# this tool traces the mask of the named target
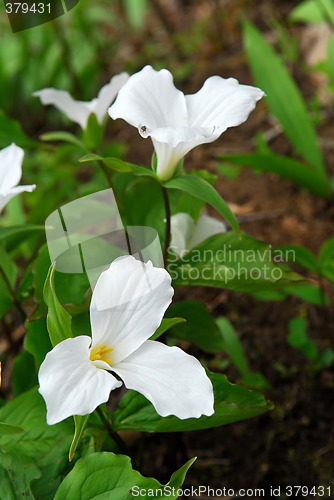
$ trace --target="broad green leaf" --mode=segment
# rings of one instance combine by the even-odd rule
[[[334,6],[332,0],[305,0],[299,4],[293,9],[289,15],[289,18],[293,21],[309,23],[323,23],[328,21],[329,19],[331,23],[334,23]]]
[[[297,282],[304,283],[304,279],[296,274],[279,267],[277,263],[284,264],[286,255],[278,249],[272,249],[271,246],[259,241],[243,232],[241,241],[231,230],[229,232],[212,236],[192,250],[183,258],[169,263],[167,269],[171,276],[174,284],[183,285],[196,285],[211,286],[244,292],[251,293],[267,290],[279,291]]]
[[[114,170],[118,172],[130,172],[137,176],[146,176],[151,177],[157,179],[156,175],[151,169],[133,164],[128,163],[118,158],[107,157],[103,157],[99,155],[93,154],[87,154],[78,161],[83,162],[102,161],[105,165]]]
[[[1,437],[2,435],[15,434],[20,434],[26,431],[20,427],[12,425],[6,423],[0,422],[0,445],[1,443]]]
[[[48,307],[47,323],[50,339],[53,347],[62,341],[73,336],[71,326],[71,316],[62,306],[57,297],[54,285],[54,278],[55,268],[53,263],[50,267],[44,288],[44,300]]]
[[[224,342],[215,322],[205,305],[199,302],[192,300],[184,300],[176,303],[169,308],[166,314],[169,316],[177,316],[182,314],[186,321],[173,327],[170,331],[170,335],[174,337],[192,342],[205,352],[220,352],[225,350]]]
[[[7,251],[10,251],[16,248],[21,243],[35,234],[43,231],[44,233],[45,229],[41,224],[40,226],[36,225],[19,225],[17,226],[13,226],[0,228],[0,240],[3,240]]]
[[[301,351],[306,357],[312,361],[316,361],[318,357],[318,351],[316,346],[312,340],[308,339],[306,331],[307,325],[306,321],[304,317],[296,317],[291,320],[289,324],[289,328],[288,343],[293,347]]]
[[[40,138],[44,141],[57,141],[65,142],[76,145],[77,146],[81,148],[85,149],[85,146],[82,141],[72,134],[68,132],[64,131],[52,131],[54,132],[50,132],[42,134]]]
[[[249,374],[249,369],[247,361],[244,355],[241,343],[237,335],[235,330],[229,320],[226,318],[221,317],[216,320],[217,325],[224,340],[225,345],[225,349],[229,355],[239,372],[243,375]]]
[[[26,351],[21,351],[16,357],[13,364],[12,380],[12,384],[13,396],[16,397],[26,391],[31,389],[37,385],[38,381],[34,361],[34,357],[30,353]]]
[[[212,186],[202,178],[192,175],[185,175],[183,176],[175,177],[164,183],[165,188],[180,189],[188,193],[197,198],[206,202],[215,208],[230,225],[237,235],[240,235],[240,231],[238,223],[234,215],[226,203]]]
[[[73,424],[71,418],[58,424],[50,426],[46,424],[46,407],[43,399],[36,388],[21,395],[7,403],[0,410],[0,421],[23,428],[26,432],[15,435],[3,435],[0,439],[0,446],[3,451],[12,454],[18,454],[26,464],[31,463],[37,466],[42,473],[42,477],[32,483],[31,487],[37,500],[53,498],[68,466],[68,452],[73,436]]]
[[[294,159],[270,153],[254,153],[252,154],[230,155],[219,156],[220,159],[236,165],[250,167],[261,171],[272,172],[290,180],[302,187],[315,194],[321,196],[328,196],[330,192],[328,181],[322,174],[303,163]],[[221,171],[220,166],[217,170]]]
[[[4,245],[2,241],[0,241],[0,318],[14,305],[15,301],[15,283],[17,275],[17,269],[14,263],[11,258],[5,250]]]
[[[299,90],[279,57],[268,44],[258,30],[250,23],[245,20],[244,25],[245,46],[249,62],[257,84],[260,88],[266,92],[268,105],[273,114],[277,117],[282,126],[284,131],[296,149],[303,157],[326,182],[326,175],[322,155],[317,141],[317,137],[303,99]]]
[[[69,455],[69,461],[71,461],[72,460],[79,443],[88,421],[90,415],[80,416],[81,415],[76,415],[72,418],[74,418],[75,427],[75,431],[72,443],[70,448]]]
[[[210,417],[203,416],[198,419],[196,418],[181,420],[174,416],[170,416],[163,418],[157,414],[152,404],[141,395],[133,391],[128,391],[121,401],[118,408],[113,415],[113,430],[117,431],[122,430],[132,430],[154,432],[167,432],[186,431],[209,428],[224,425],[256,416],[272,409],[273,405],[269,402],[265,400],[261,394],[254,391],[250,391],[243,386],[231,384],[224,375],[208,373],[213,385],[215,401],[215,413]]]
[[[307,269],[316,273],[318,272],[318,264],[316,258],[311,251],[304,247],[299,245],[282,245],[276,248],[283,252],[288,262],[297,264]]]
[[[186,322],[186,319],[179,317],[173,317],[171,318],[164,318],[155,333],[150,338],[150,340],[155,340],[168,330],[169,330],[174,326],[178,324]]]
[[[321,288],[318,287],[311,284],[305,283],[307,284],[296,284],[292,286],[289,285],[286,289],[287,293],[296,296],[300,298],[304,301],[316,305],[323,306],[329,303],[327,296],[322,292]]]
[[[101,146],[103,138],[103,128],[99,123],[95,114],[91,113],[88,119],[86,128],[84,131],[84,143],[88,150],[93,150],[97,149]]]
[[[319,265],[320,269],[320,273],[324,276],[329,280],[334,283],[334,236],[324,243],[320,251],[318,258]]]
[[[24,345],[25,349],[33,355],[36,363],[36,367],[38,370],[46,355],[52,348],[52,346],[47,328],[47,324],[46,317],[42,317],[36,320],[27,322],[27,333],[24,340]]]
[[[198,220],[199,215],[206,202],[195,197],[184,191],[176,190],[171,190],[170,193],[170,202],[173,213],[181,213],[179,212],[188,213],[194,220]],[[213,186],[216,184],[217,176],[211,173],[206,170],[195,170],[193,171],[188,171],[189,174],[197,176],[203,179]],[[175,195],[175,200],[174,197],[174,193]]]
[[[248,363],[243,351],[242,345],[234,328],[228,319],[221,317],[216,322],[225,343],[225,350],[242,376],[242,383],[249,387],[257,389],[269,389],[270,385],[263,375],[258,372],[252,372],[249,370]]]
[[[7,117],[1,109],[0,111],[0,149],[9,146],[13,141],[17,145],[21,147],[33,147],[39,144],[30,138],[23,132],[19,123]]]
[[[169,494],[163,492],[164,486],[156,480],[152,478],[145,478],[138,472],[133,469],[129,457],[106,452],[102,452],[93,454],[78,460],[73,469],[63,481],[56,494],[53,500],[66,500],[70,499],[81,500],[89,500],[93,498],[98,498],[102,500],[132,500],[134,496],[137,496],[137,492],[143,491],[139,498],[148,498],[177,499],[176,491],[180,488],[183,482],[187,471],[194,461],[194,459],[190,460],[178,471],[173,474],[168,485]],[[174,495],[172,488],[174,488]]]
[[[34,498],[31,492],[30,485],[31,481],[40,477],[41,473],[39,469],[34,464],[30,463],[28,464],[24,463],[19,455],[6,453],[6,452],[0,449],[0,494],[1,500],[15,500],[25,498],[33,500]]]

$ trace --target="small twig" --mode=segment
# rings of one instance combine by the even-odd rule
[[[164,248],[163,258],[164,262],[164,266],[166,267],[168,256],[168,251],[170,243],[171,233],[171,214],[169,200],[167,190],[164,186],[161,186],[163,197],[165,207],[166,221],[165,243]]]
[[[260,212],[242,215],[236,217],[239,223],[251,222],[252,221],[262,220],[269,219],[282,216],[285,212],[285,209],[276,209],[278,210],[266,211]]]

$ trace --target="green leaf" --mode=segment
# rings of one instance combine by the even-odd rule
[[[121,401],[118,408],[113,414],[113,431],[126,430],[131,430],[153,432],[167,432],[186,431],[209,428],[224,425],[256,416],[272,409],[272,404],[266,401],[262,395],[254,391],[250,391],[243,386],[231,384],[224,375],[208,373],[213,385],[215,401],[215,413],[210,417],[203,416],[198,419],[196,418],[181,420],[174,416],[162,418],[156,412],[152,404],[141,395],[133,391],[128,391]]]
[[[48,307],[47,323],[50,339],[53,347],[62,341],[73,336],[71,326],[71,316],[62,306],[57,297],[54,285],[55,264],[51,264],[48,275],[46,279],[44,290],[44,300]]]
[[[22,393],[36,386],[38,381],[35,369],[34,358],[29,352],[23,351],[16,356],[13,364],[12,383],[13,396],[16,397]]]
[[[54,497],[55,491],[58,487],[63,477],[63,473],[68,465],[68,450],[72,441],[73,431],[72,418],[50,427],[46,422],[46,410],[44,400],[35,388],[4,404],[0,411],[0,421],[20,427],[26,432],[13,435],[2,435],[0,439],[0,446],[2,450],[10,454],[18,454],[25,463],[33,463],[42,471],[42,477],[31,484],[35,499],[50,499]]]
[[[25,498],[33,500],[34,498],[31,492],[30,485],[31,481],[40,477],[41,473],[37,467],[33,463],[25,464],[18,455],[7,453],[0,449],[0,469],[1,499],[6,500],[15,500]]]
[[[296,274],[284,270],[274,262],[284,263],[285,254],[279,250],[273,249],[268,245],[255,239],[243,232],[241,241],[232,231],[226,233],[214,235],[193,249],[184,258],[169,263],[167,269],[173,280],[174,284],[180,285],[211,286],[244,292],[251,293],[267,290],[278,291],[283,290],[288,286],[296,283],[305,283],[304,279]]]
[[[186,322],[186,319],[179,317],[174,317],[172,318],[164,318],[155,333],[150,338],[150,340],[155,340],[168,330],[170,329],[177,324]]]
[[[55,131],[51,132],[45,133],[40,136],[41,140],[46,141],[59,141],[68,143],[73,144],[81,148],[85,149],[85,146],[82,141],[77,138],[77,137],[70,133],[65,131]]]
[[[0,422],[0,445],[1,443],[1,437],[2,435],[13,434],[20,434],[26,431],[20,427],[12,425],[6,423]]]
[[[84,131],[84,142],[87,149],[92,150],[97,149],[101,146],[103,138],[103,128],[99,123],[95,114],[91,113],[89,116],[86,127]]]
[[[170,492],[164,494],[163,489],[165,487],[156,480],[152,478],[145,478],[138,472],[132,469],[130,458],[124,455],[116,455],[112,453],[104,452],[93,454],[78,460],[73,469],[64,480],[55,495],[54,500],[66,500],[70,499],[81,500],[89,500],[93,498],[120,500],[132,500],[138,491],[143,491],[139,498],[160,498],[165,499],[167,498],[174,499],[178,498],[176,492],[181,486],[183,482],[187,471],[194,461],[194,459],[190,460],[178,471],[173,474],[168,484]],[[174,494],[172,489],[174,486]]]
[[[1,109],[0,111],[0,149],[9,146],[13,141],[17,145],[21,147],[33,147],[39,144],[30,138],[23,132],[19,123],[7,117]]]
[[[42,317],[38,319],[33,321],[28,321],[27,326],[28,331],[25,337],[24,341],[24,345],[25,349],[33,355],[35,359],[36,367],[38,370],[47,353],[52,350],[52,345],[50,339],[47,328],[47,324],[46,317]]]
[[[10,251],[16,248],[21,243],[32,236],[37,232],[45,231],[44,226],[40,225],[17,225],[13,226],[0,228],[0,240],[3,240],[7,251]]]
[[[75,426],[75,431],[72,443],[69,452],[69,461],[71,461],[72,460],[79,443],[86,426],[90,416],[89,414],[84,416],[75,415],[73,418],[74,418]]]
[[[148,11],[148,5],[147,0],[136,0],[135,2],[132,0],[124,0],[124,7],[126,12],[126,16],[131,26],[136,29],[141,29],[144,25],[145,17]]]
[[[311,251],[304,247],[299,245],[282,245],[276,248],[281,250],[287,258],[288,262],[294,263],[299,265],[313,272],[318,273],[318,265],[317,260]]]
[[[221,317],[216,322],[225,343],[225,350],[242,376],[242,383],[250,387],[260,389],[269,389],[270,385],[263,375],[258,372],[250,372],[247,361],[243,351],[242,345],[234,328],[228,319]]]
[[[245,46],[249,62],[257,84],[260,88],[266,92],[268,105],[270,109],[280,122],[286,134],[298,152],[303,156],[307,163],[311,164],[321,177],[326,181],[326,175],[322,155],[317,141],[317,137],[300,91],[291,77],[281,60],[264,39],[260,32],[250,23],[245,20],[244,25]]]
[[[108,167],[118,172],[131,172],[137,176],[146,176],[151,177],[157,179],[156,175],[151,169],[133,164],[128,163],[118,158],[107,157],[103,157],[99,155],[93,154],[87,154],[78,161],[83,162],[102,161]]]
[[[221,335],[213,318],[204,304],[191,300],[187,300],[178,302],[170,307],[166,313],[168,316],[183,315],[186,321],[185,323],[179,324],[171,329],[170,334],[174,337],[192,342],[205,352],[220,352],[225,350],[225,346]]]
[[[334,24],[334,6],[332,0],[306,0],[297,5],[290,13],[289,18],[293,21],[309,23],[323,23],[329,20]]]
[[[183,176],[175,177],[164,183],[165,188],[169,188],[180,189],[206,202],[215,208],[230,225],[237,235],[240,236],[240,229],[237,221],[234,215],[226,203],[212,186],[202,178],[192,175],[185,175]]]
[[[292,286],[289,285],[286,289],[287,293],[296,296],[300,298],[304,301],[316,305],[323,306],[329,303],[328,298],[324,294],[320,288],[315,286],[311,284],[296,284]]]
[[[294,159],[270,153],[252,153],[254,154],[228,155],[219,156],[220,159],[239,166],[244,166],[267,172],[272,172],[290,180],[302,187],[315,194],[321,196],[329,196],[330,190],[327,179],[321,174],[307,165]]]
[[[334,283],[334,236],[326,241],[323,245],[321,249],[318,257],[318,261],[320,269],[320,273],[332,282]]]
[[[14,304],[14,300],[13,294],[10,290],[14,290],[17,273],[17,269],[14,263],[11,258],[5,250],[4,245],[2,241],[0,241],[0,319]]]
[[[306,321],[304,317],[297,317],[292,319],[289,323],[289,328],[288,343],[293,347],[301,351],[306,357],[312,361],[316,361],[318,357],[318,351],[316,345],[307,336],[306,329],[307,325]]]

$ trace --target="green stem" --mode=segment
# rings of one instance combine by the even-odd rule
[[[164,266],[166,267],[168,256],[168,251],[170,243],[171,233],[171,214],[169,200],[167,190],[164,186],[161,186],[163,197],[165,207],[166,221],[165,241],[163,257],[164,261]]]
[[[21,316],[23,323],[25,322],[26,316],[26,315],[19,302],[16,296],[15,292],[10,283],[4,271],[0,265],[0,273],[11,296],[14,304]]]
[[[109,436],[115,441],[118,446],[121,453],[127,453],[127,446],[126,444],[117,432],[113,431],[112,428],[111,423],[108,421],[100,407],[96,407],[96,412],[106,430],[107,430]]]

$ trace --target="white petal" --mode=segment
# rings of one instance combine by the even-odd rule
[[[113,119],[122,118],[130,124],[138,128],[144,126],[150,131],[156,128],[165,127],[182,127],[187,125],[187,112],[184,94],[175,87],[173,83],[173,78],[171,74],[168,70],[155,71],[151,66],[146,66],[139,72],[131,76],[124,86],[121,89],[115,102],[109,109],[108,113]]]
[[[87,120],[90,114],[93,110],[94,104],[87,102],[74,100],[67,91],[59,90],[52,88],[47,88],[34,92],[32,96],[40,97],[42,104],[47,105],[54,105],[65,114],[66,114],[68,118],[80,125],[82,129],[85,129],[87,124]]]
[[[154,333],[160,324],[164,314],[171,301],[174,292],[171,286],[171,279],[169,275],[164,269],[153,267],[151,262],[143,263],[130,256],[118,258],[112,262],[110,268],[101,274],[94,289],[90,309],[93,341],[92,348],[104,345],[114,348],[111,353],[112,365],[123,359],[135,350]]]
[[[36,187],[36,185],[28,185],[24,186],[17,186],[9,190],[4,194],[0,194],[0,212],[9,201],[15,196],[23,192],[32,192]]]
[[[203,214],[199,218],[195,226],[194,232],[189,240],[189,249],[196,247],[200,243],[204,241],[208,238],[214,235],[226,232],[226,227],[224,223],[213,217]]]
[[[4,195],[8,191],[19,183],[22,175],[22,164],[24,153],[23,149],[13,143],[11,145],[5,148],[0,151],[0,194]]]
[[[110,391],[120,386],[120,382],[107,371],[95,367],[89,359],[89,346],[92,339],[86,335],[68,339],[58,344],[48,353],[39,370],[39,391],[45,400],[47,408],[47,424],[52,425],[59,422],[72,415],[85,415],[93,412],[95,408],[109,399]]]
[[[160,416],[174,415],[181,419],[193,417],[197,418],[203,415],[211,416],[214,412],[213,405],[214,401],[212,385],[203,368],[196,358],[187,354],[177,347],[169,347],[156,341],[146,341],[140,348],[120,363],[113,369],[123,380],[127,388],[140,392],[153,404]]]
[[[171,242],[170,246],[173,250],[178,256],[182,256],[183,252],[190,249],[188,242],[192,236],[194,231],[195,225],[194,221],[190,215],[186,213],[177,213],[171,217]]]
[[[102,87],[95,102],[94,107],[94,112],[96,115],[99,122],[102,123],[103,119],[107,116],[107,111],[109,107],[116,97],[118,92],[128,79],[129,75],[124,72],[111,78],[110,82]]]
[[[225,79],[218,76],[214,76],[207,79],[202,88],[196,93],[192,95],[187,95],[186,99],[190,126],[199,127],[215,127],[216,130],[210,139],[202,142],[210,142],[216,139],[229,127],[236,126],[244,122],[247,118],[251,111],[255,108],[256,102],[264,96],[264,92],[257,88],[245,85],[240,85],[237,80],[233,78]]]

